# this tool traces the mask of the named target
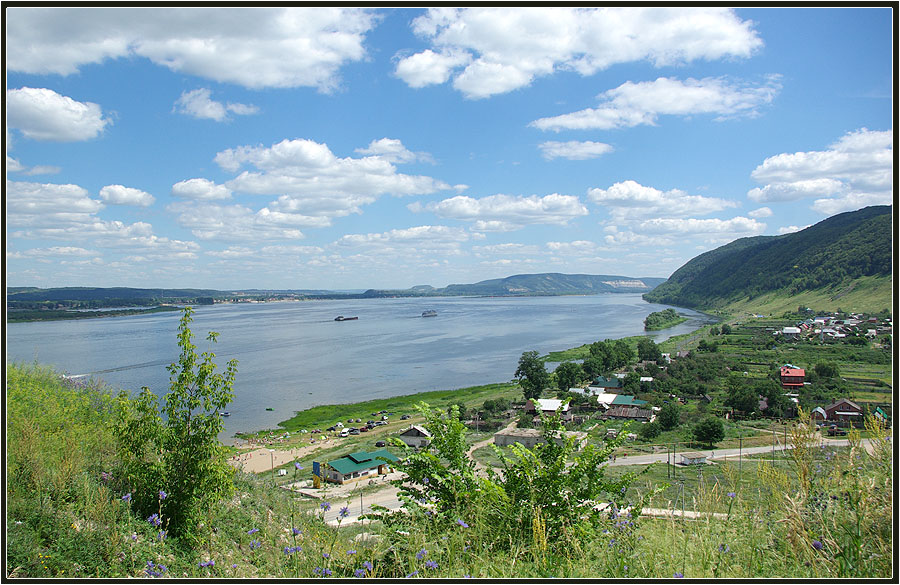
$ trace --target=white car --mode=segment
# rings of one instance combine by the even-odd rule
[[[342,437],[346,437],[350,434],[349,433],[348,429],[342,429],[339,436]]]

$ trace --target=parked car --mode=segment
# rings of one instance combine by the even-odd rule
[[[386,445],[385,441],[381,440],[375,442],[375,446],[378,447],[385,447]]]
[[[349,429],[349,434],[352,435],[358,435],[360,434],[360,430],[359,429],[354,427],[354,428]]]
[[[355,421],[356,423],[360,423],[361,421],[361,419],[360,418],[356,418]]]
[[[349,431],[346,429],[342,429],[340,433],[340,437],[346,437],[349,435]]]
[[[326,430],[330,432],[337,430],[337,427],[333,425],[333,426],[327,428]]]
[[[386,415],[382,415],[382,419],[380,420],[384,421],[388,420],[388,416]]]
[[[367,432],[370,430],[369,427],[365,426],[361,427],[359,429],[360,432]]]
[[[373,425],[375,421],[373,420],[368,420],[367,423],[367,425],[371,426]]]
[[[844,436],[848,433],[845,429],[837,427],[836,425],[831,425],[828,430],[828,436]]]
[[[410,415],[406,414],[405,414],[401,416],[401,420],[406,420],[410,418]]]

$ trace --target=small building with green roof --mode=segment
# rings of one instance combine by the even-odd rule
[[[359,451],[323,464],[313,461],[313,474],[329,482],[343,484],[359,481],[391,472],[391,463],[398,462],[398,458],[385,449],[380,449],[372,452]]]

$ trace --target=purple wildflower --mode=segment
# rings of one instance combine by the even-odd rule
[[[261,548],[262,544],[261,541],[257,540],[253,540],[249,543],[249,547],[251,551],[256,549]]]
[[[322,552],[323,559],[329,559],[330,557],[331,556],[327,553]]]
[[[469,526],[466,522],[461,519],[457,519],[457,524],[464,528],[469,528]]]
[[[416,553],[416,558],[417,560],[421,560],[426,556],[428,552],[426,549],[423,549]]]
[[[350,555],[354,555],[358,552],[354,549],[350,549],[349,551],[348,549],[346,554]]]
[[[812,543],[813,548],[817,550],[822,550],[824,546],[822,542],[818,540],[813,540]]]
[[[324,511],[328,512],[331,508],[331,506],[329,502],[324,502],[320,503],[320,508]]]
[[[295,468],[298,470],[300,470],[305,469],[300,464],[295,462]]]
[[[109,481],[112,477],[111,473],[105,472],[100,472],[100,476],[101,480],[105,481]]]
[[[418,571],[417,570],[407,575],[406,576],[407,579],[412,577],[418,575]]]
[[[429,560],[425,562],[425,567],[429,569],[437,569],[438,565],[438,563],[432,560]]]
[[[680,572],[676,572],[673,574],[673,578],[682,578],[685,576]]]
[[[160,490],[158,494],[159,495],[159,499],[162,500],[166,499],[167,495],[168,495],[165,491],[161,490]]]
[[[121,499],[126,502],[130,502],[132,497],[130,492],[123,495]]]
[[[207,560],[209,561],[199,563],[199,567],[201,568],[210,567],[214,566],[215,564],[214,560]]]
[[[149,517],[147,519],[148,522],[155,527],[159,527],[160,526],[162,522],[160,518],[158,513],[154,513]]]
[[[734,498],[736,497],[736,493],[734,492],[728,492],[726,495],[730,498]]]
[[[362,563],[363,567],[370,571],[373,570],[373,564],[369,561],[367,560]]]
[[[340,508],[339,514],[339,518],[343,519],[349,516],[349,508],[347,506]]]
[[[302,530],[298,528],[295,527],[291,529],[294,536],[301,534]]]
[[[163,530],[159,532],[158,537],[159,540],[164,540],[167,536],[167,530]]]
[[[138,538],[136,533],[132,533],[130,537],[132,541],[136,541],[137,539]]]
[[[354,576],[357,578],[363,578],[366,574],[366,570],[362,568],[361,568],[354,571]]]
[[[247,531],[248,536],[249,535],[253,534],[259,531],[259,529],[257,528],[253,528]]]

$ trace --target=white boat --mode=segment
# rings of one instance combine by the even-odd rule
[[[437,311],[433,310],[427,310],[423,312],[421,316],[424,317],[436,317],[437,315]]]

